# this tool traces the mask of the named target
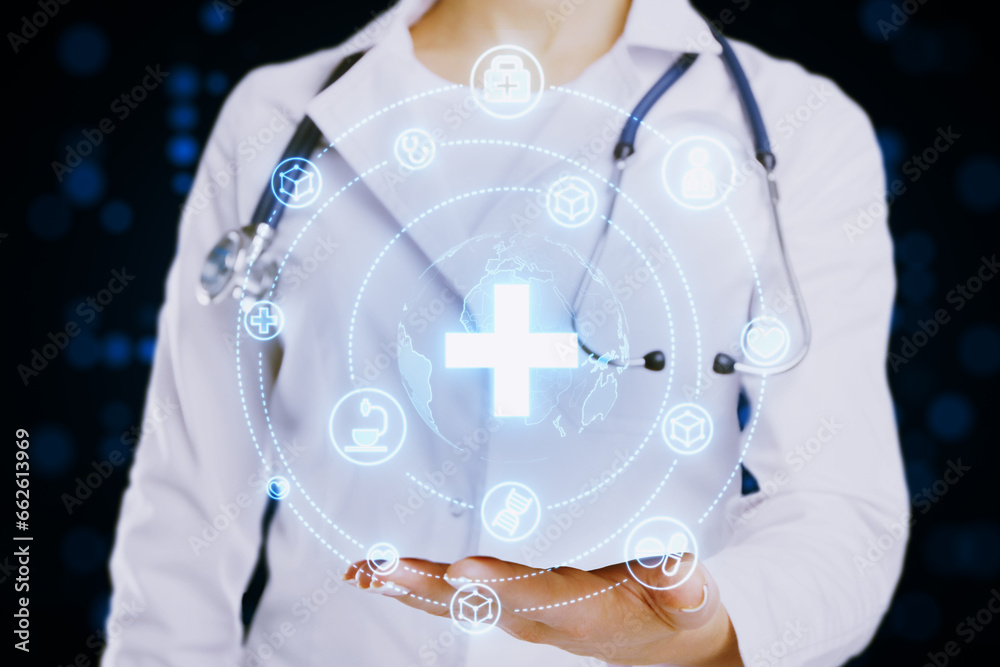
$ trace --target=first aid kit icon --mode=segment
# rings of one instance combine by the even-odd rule
[[[497,55],[492,59],[490,67],[484,72],[484,100],[491,103],[521,103],[526,102],[530,99],[531,87],[531,72],[527,70],[521,57],[511,54]]]

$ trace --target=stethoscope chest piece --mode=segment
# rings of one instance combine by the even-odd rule
[[[275,229],[264,222],[227,231],[209,253],[203,266],[196,292],[197,301],[202,304],[216,303],[228,297],[238,298],[245,311],[273,285],[277,272],[277,264],[273,261],[257,263],[263,253],[269,246],[274,236]]]

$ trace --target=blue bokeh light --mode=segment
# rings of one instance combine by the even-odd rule
[[[899,290],[906,298],[912,302],[922,302],[927,300],[931,295],[935,286],[935,280],[933,274],[922,267],[914,267],[904,271],[899,277]]]
[[[931,595],[922,591],[909,591],[899,595],[892,606],[890,613],[890,625],[898,635],[911,642],[923,642],[933,638],[940,625],[941,619],[941,608]]]
[[[198,108],[192,104],[186,103],[172,105],[168,110],[167,115],[167,123],[172,129],[179,130],[190,130],[196,127],[198,123],[200,114]]]
[[[198,15],[200,27],[207,33],[215,35],[225,33],[232,27],[234,20],[234,9],[227,4],[219,2],[205,2],[199,9]]]
[[[110,595],[107,593],[100,593],[94,597],[90,605],[89,618],[92,627],[96,629],[104,629],[110,614]]]
[[[199,72],[195,67],[185,64],[179,64],[173,66],[170,70],[170,75],[166,80],[166,92],[171,97],[185,99],[194,98],[198,93],[201,85]]]
[[[882,154],[887,176],[887,181],[889,175],[894,173],[901,163],[905,155],[906,149],[906,143],[905,136],[896,128],[883,126],[876,128],[876,136]]]
[[[131,338],[126,334],[122,332],[112,332],[105,337],[104,344],[104,362],[108,367],[118,369],[126,367],[132,361],[132,347]]]
[[[146,336],[139,339],[139,340],[136,344],[135,355],[138,360],[143,363],[148,364],[152,363],[155,352],[156,339],[155,336]]]
[[[947,392],[939,395],[931,402],[927,414],[928,425],[932,433],[939,438],[948,442],[960,440],[968,436],[973,429],[975,421],[975,410],[970,400],[963,395],[956,392]]]
[[[899,261],[912,267],[927,267],[936,256],[936,242],[932,236],[926,232],[919,230],[915,230],[907,233],[898,238],[895,243],[895,252]]]
[[[190,190],[193,183],[193,176],[188,172],[176,172],[171,180],[171,187],[175,194],[182,196],[186,195]]]
[[[47,241],[52,241],[64,237],[71,227],[72,213],[64,198],[54,194],[44,194],[37,197],[29,204],[27,212],[27,224],[30,231],[38,238]]]
[[[45,422],[37,425],[29,430],[32,453],[32,471],[43,477],[55,478],[66,474],[76,459],[76,446],[71,433],[64,425],[54,422]]]
[[[131,207],[127,202],[115,199],[107,202],[102,208],[100,212],[100,222],[103,229],[109,233],[114,234],[121,234],[128,230],[131,226],[133,219],[133,212]]]
[[[92,368],[98,363],[102,356],[102,347],[99,341],[88,331],[82,331],[79,335],[72,340],[66,350],[66,357],[67,361],[70,365],[78,370],[86,370]]]
[[[106,177],[104,169],[93,160],[84,160],[82,163],[65,176],[61,184],[63,192],[72,203],[81,208],[88,208],[98,203],[104,196],[106,189]]]
[[[895,30],[896,26],[892,22],[893,3],[889,0],[865,0],[859,8],[859,17],[860,27],[864,35],[872,42],[881,43],[888,41],[898,34],[902,30]]]
[[[929,488],[935,482],[936,476],[927,461],[916,459],[905,462],[905,475],[908,488],[912,494],[918,494],[922,489]]]
[[[103,565],[107,554],[107,540],[91,527],[78,525],[69,528],[62,538],[60,548],[61,558],[67,569],[79,573],[88,573],[93,572]],[[98,475],[95,471],[92,475]]]
[[[168,141],[166,148],[168,160],[174,165],[180,167],[192,166],[197,160],[199,152],[199,146],[197,141],[193,136],[185,134],[180,134],[172,136]]]
[[[937,523],[928,530],[921,545],[921,554],[925,565],[933,574],[950,577],[971,577],[991,581],[1000,575],[1000,560],[996,555],[1000,550],[1000,525],[993,521],[983,520],[975,520],[970,522],[960,523]]]
[[[92,76],[102,71],[107,63],[110,50],[110,46],[107,36],[99,26],[91,23],[79,23],[69,27],[63,31],[58,40],[56,51],[57,60],[62,68],[71,75],[82,77]]]
[[[962,334],[959,343],[959,361],[968,373],[975,376],[984,377],[995,375],[1000,371],[1000,328],[992,324],[984,324],[971,327]]]
[[[978,155],[967,159],[959,166],[955,179],[955,185],[958,197],[962,204],[968,209],[977,213],[991,213],[1000,210],[1000,159],[993,155]]]
[[[207,93],[214,96],[219,96],[225,93],[229,86],[229,78],[225,73],[219,70],[213,70],[206,75],[205,80],[205,88]]]

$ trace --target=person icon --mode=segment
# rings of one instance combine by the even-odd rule
[[[687,199],[713,199],[716,195],[716,178],[705,166],[710,158],[707,150],[701,147],[696,147],[689,152],[688,159],[693,168],[686,172],[683,179],[682,190],[683,197]]]

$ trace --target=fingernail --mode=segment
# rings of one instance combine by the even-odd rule
[[[444,580],[448,583],[454,587],[460,587],[464,585],[472,582],[472,580],[467,577],[463,576],[455,577],[451,577],[445,574]]]
[[[703,585],[703,598],[701,602],[698,606],[690,608],[681,608],[680,612],[691,613],[699,611],[706,605],[708,596],[707,585]]]
[[[356,579],[354,578],[349,578],[345,576],[345,580],[347,584],[352,586],[355,587],[359,587],[359,585]]]

